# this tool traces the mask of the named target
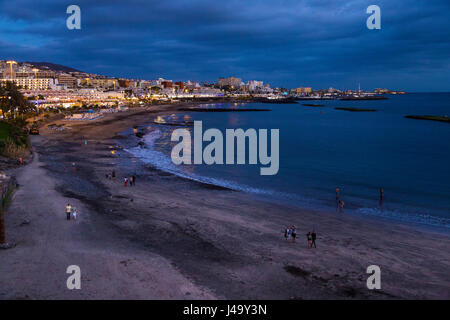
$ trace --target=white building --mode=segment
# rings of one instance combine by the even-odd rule
[[[256,91],[264,88],[264,86],[263,81],[250,80],[248,83],[249,92],[250,91]]]
[[[8,81],[13,82],[19,87],[30,90],[48,90],[58,84],[58,80],[50,78],[16,78],[12,79],[0,79],[1,82],[5,82]]]

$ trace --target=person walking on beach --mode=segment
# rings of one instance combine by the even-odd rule
[[[289,227],[286,227],[284,232],[284,236],[286,241],[288,240],[290,235],[290,231],[291,231]]]
[[[74,206],[72,211],[72,215],[75,221],[77,219],[77,215],[78,213],[76,207]]]
[[[380,208],[382,208],[383,204],[384,196],[384,192],[383,188],[380,188],[379,193],[380,191],[380,196],[379,200]]]
[[[311,235],[312,243],[311,241],[311,246],[312,248],[313,244],[316,249],[316,244],[315,242],[316,238],[316,234],[314,230],[313,231]]]
[[[339,203],[340,212],[343,213],[344,205],[345,204],[344,201],[340,200]]]
[[[66,216],[67,220],[70,220],[71,213],[72,211],[72,206],[68,203],[66,206]]]
[[[128,179],[126,176],[124,179],[124,187],[127,187],[128,183]]]
[[[116,174],[115,175],[115,170],[112,170],[112,174],[111,175],[113,179],[115,178]]]
[[[339,194],[340,190],[339,187],[336,187],[336,211],[338,210],[339,202]]]
[[[291,230],[291,233],[292,241],[295,242],[297,233],[296,234],[296,229],[295,225],[293,225],[290,230]]]
[[[133,183],[134,186],[136,181],[136,176],[135,175],[132,175],[132,178],[131,176]]]
[[[307,242],[308,248],[311,248],[312,239],[311,232],[308,232],[306,236],[307,236]]]

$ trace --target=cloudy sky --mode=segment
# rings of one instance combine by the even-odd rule
[[[10,1],[0,0],[0,59],[14,59],[20,61],[46,61],[70,66],[83,71],[119,77],[150,79],[161,77],[174,80],[214,81],[221,76],[240,76],[244,81],[255,79],[286,87],[309,86],[316,88],[356,88],[360,82],[362,88],[386,87],[411,91],[450,91],[450,1],[446,0],[333,0],[226,0],[124,0],[18,0]],[[369,30],[366,26],[366,7],[376,3],[381,9],[381,30]],[[66,8],[74,3],[81,8],[81,30],[68,30],[66,26]]]

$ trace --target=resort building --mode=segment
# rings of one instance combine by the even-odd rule
[[[161,84],[163,87],[164,88],[171,88],[173,87],[173,83],[172,80],[164,80],[166,81],[162,81]]]
[[[68,74],[59,74],[57,78],[58,78],[58,83],[62,85],[64,85],[68,88],[75,88],[77,85],[77,78],[74,77]]]
[[[130,85],[130,80],[126,79],[119,79],[118,82],[120,87],[124,88],[128,88]]]
[[[50,89],[58,83],[55,79],[49,78],[15,78],[13,79],[0,79],[1,83],[2,82],[10,81],[13,82],[19,87],[30,90],[48,90]]]
[[[230,77],[228,78],[219,78],[217,83],[219,87],[224,88],[222,87],[228,86],[234,89],[236,89],[240,88],[242,80],[240,78]]]
[[[179,82],[175,82],[175,85],[178,86],[179,89],[182,90],[186,87],[185,83],[180,81]]]
[[[103,78],[105,79],[92,79],[91,82],[92,86],[98,88],[114,88],[118,87],[118,81],[115,79]]]
[[[310,87],[300,87],[295,90],[297,94],[308,94],[312,93],[312,88]]]
[[[17,72],[15,73],[15,77],[18,78],[27,78],[31,77],[36,78],[54,78],[56,77],[55,72],[49,71],[35,70],[37,71],[27,71],[23,70],[19,72]]]
[[[190,89],[199,88],[202,86],[197,82],[192,81],[188,80],[186,83],[186,87]]]
[[[109,78],[92,78],[88,77],[88,78],[77,79],[79,86],[84,87],[98,88],[109,89],[114,89],[118,87],[119,87],[119,81],[115,79]]]
[[[250,80],[248,83],[248,90],[251,91],[256,91],[264,88],[263,81]]]

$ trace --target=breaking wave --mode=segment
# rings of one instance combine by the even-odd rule
[[[155,130],[150,132],[143,137],[143,142],[145,143],[145,147],[138,146],[124,150],[138,158],[142,161],[162,171],[176,175],[180,177],[207,184],[214,185],[238,191],[243,191],[258,194],[264,194],[271,195],[275,193],[274,191],[255,188],[225,180],[211,177],[202,176],[197,174],[184,171],[183,167],[173,164],[171,158],[162,152],[155,149],[155,142],[162,137],[162,132],[159,130]]]

